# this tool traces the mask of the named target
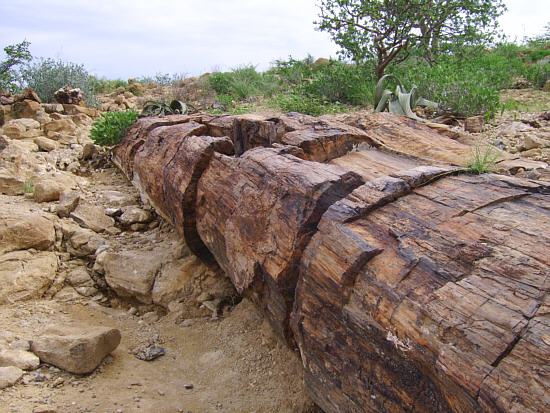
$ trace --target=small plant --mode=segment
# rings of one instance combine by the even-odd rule
[[[376,86],[375,93],[375,112],[382,112],[387,109],[391,113],[406,116],[413,119],[420,120],[420,119],[412,110],[414,107],[419,106],[430,107],[434,109],[438,109],[438,104],[420,97],[418,95],[416,86],[413,86],[409,93],[406,91],[398,78],[392,75],[385,75],[380,78]],[[395,92],[389,90],[384,88],[384,82],[389,79],[393,79],[397,84]]]
[[[481,145],[477,144],[472,149],[472,154],[470,159],[467,165],[468,170],[476,174],[481,174],[490,172],[494,170],[496,162],[499,157],[499,153],[495,147],[489,144]]]
[[[131,110],[127,111],[103,113],[100,118],[95,121],[91,129],[91,138],[96,144],[106,146],[117,145],[124,136],[129,128],[138,118],[138,112]]]
[[[32,181],[31,180],[27,180],[24,182],[24,186],[23,189],[25,194],[32,194],[34,191],[34,185]]]
[[[172,100],[169,104],[159,101],[148,101],[145,103],[140,116],[161,116],[177,114],[186,114],[189,110],[188,105],[183,102],[176,100]]]

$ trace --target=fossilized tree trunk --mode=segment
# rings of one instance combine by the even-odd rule
[[[171,222],[198,256],[221,267],[240,292],[250,296],[291,346],[297,345],[304,365],[307,386],[315,402],[327,412],[408,412],[547,411],[550,407],[549,392],[550,327],[548,289],[550,285],[550,203],[546,184],[498,175],[471,176],[459,167],[469,155],[470,149],[419,124],[387,114],[350,118],[349,124],[294,114],[275,118],[252,116],[174,116],[140,119],[116,149],[114,160],[165,218]]]

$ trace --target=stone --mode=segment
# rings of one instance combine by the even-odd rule
[[[40,103],[33,100],[26,99],[24,100],[15,102],[12,106],[12,116],[15,118],[35,118],[41,111],[42,113],[42,108]]]
[[[111,208],[119,208],[127,206],[134,205],[138,202],[138,197],[134,195],[127,193],[119,191],[113,190],[105,190],[100,195],[101,199]]]
[[[45,137],[40,136],[42,137],[35,137],[34,142],[42,152],[43,151],[49,152],[54,150],[58,148],[59,144],[55,141]]]
[[[99,152],[96,146],[92,143],[88,143],[84,145],[80,158],[83,160],[89,160],[91,159]]]
[[[50,179],[41,180],[34,184],[34,188],[33,197],[36,202],[50,202],[59,200],[61,194],[65,188],[61,183],[56,180]]]
[[[75,133],[76,128],[76,124],[68,117],[64,117],[60,119],[55,119],[47,123],[43,126],[43,130],[48,134],[48,137],[50,137],[50,133],[62,133],[71,135]]]
[[[37,93],[31,88],[25,88],[21,93],[17,94],[14,98],[15,101],[18,102],[26,100],[30,100],[41,104],[41,100]]]
[[[40,298],[48,289],[55,279],[58,267],[58,258],[54,252],[42,252],[32,253],[28,251],[13,251],[0,256],[0,280],[2,280],[2,288],[0,288],[0,304],[5,304],[13,302],[23,301]]]
[[[84,228],[88,228],[99,233],[103,232],[108,228],[114,226],[115,222],[112,218],[106,215],[103,208],[81,201],[78,205],[75,210],[70,213],[70,217],[72,218]]]
[[[69,272],[67,278],[67,282],[73,287],[90,287],[94,285],[94,281],[93,281],[85,267],[79,266]]]
[[[531,134],[527,134],[529,135],[524,136],[522,141],[521,146],[522,151],[528,151],[534,149],[542,148],[544,146],[544,142],[539,138]]]
[[[6,207],[0,210],[0,254],[12,251],[32,248],[38,250],[46,250],[53,246],[55,242],[55,231],[53,223],[42,214],[22,209],[13,209],[9,212]]]
[[[28,351],[21,350],[15,349],[4,349],[0,348],[0,367],[5,367],[14,366],[19,368],[23,370],[33,370],[39,367],[40,361],[38,357],[32,353]]]
[[[144,210],[138,207],[134,206],[129,206],[131,207],[127,207],[119,218],[120,223],[126,226],[129,226],[133,224],[139,223],[143,224],[151,221],[153,217],[150,211]]]
[[[57,102],[63,104],[74,104],[78,105],[82,102],[84,98],[82,92],[80,88],[71,88],[68,86],[59,89],[54,93],[54,97]]]
[[[3,134],[12,139],[16,139],[33,138],[38,136],[41,134],[40,129],[40,123],[34,119],[26,118],[21,119],[14,119],[9,121],[4,124],[3,129]]]
[[[74,211],[78,205],[80,200],[80,196],[79,192],[75,191],[65,191],[60,194],[59,203],[56,207],[56,211],[57,215],[61,218],[65,218],[69,217],[70,213]]]
[[[66,249],[72,256],[79,257],[83,257],[95,255],[98,248],[105,246],[106,242],[105,239],[92,230],[87,228],[83,228],[71,221],[67,220],[63,220],[60,228],[63,235],[63,243]]]
[[[82,114],[92,118],[98,117],[100,115],[100,111],[96,109],[78,105],[72,104],[63,104],[64,112],[70,115],[75,115]]]
[[[64,113],[64,108],[62,104],[56,103],[43,103],[42,106],[45,112],[49,114],[55,113],[59,113],[60,114]]]
[[[151,293],[155,279],[162,266],[169,262],[172,252],[171,250],[159,247],[145,253],[139,250],[127,250],[119,252],[107,252],[102,255],[100,261],[105,274],[105,280],[109,286],[113,290],[122,297],[132,298],[149,305],[152,301]]]
[[[88,374],[95,370],[104,358],[117,348],[121,339],[120,331],[114,328],[89,326],[79,327],[60,325],[48,327],[41,336],[31,341],[31,349],[43,362],[75,374]]]
[[[0,367],[0,390],[10,387],[14,385],[23,377],[24,373],[22,369],[12,366],[8,367]]]
[[[167,354],[164,348],[153,344],[153,345],[146,346],[142,348],[137,349],[134,353],[135,357],[141,360],[146,361],[151,361],[156,359]]]
[[[473,117],[470,117],[465,119],[464,124],[464,129],[466,132],[475,133],[479,133],[483,131],[484,123],[484,117],[482,116],[477,116]]]

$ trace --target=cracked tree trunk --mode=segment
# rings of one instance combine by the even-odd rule
[[[549,403],[550,322],[548,318],[550,275],[550,207],[547,184],[497,175],[471,176],[460,168],[471,149],[410,120],[386,114],[348,118],[347,123],[295,114],[275,118],[256,116],[174,116],[140,119],[113,153],[115,161],[166,220],[173,224],[196,255],[221,267],[239,290],[254,301],[289,345],[297,345],[304,365],[306,385],[314,401],[327,412],[409,412],[548,411]]]

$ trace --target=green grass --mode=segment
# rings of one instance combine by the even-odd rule
[[[495,168],[496,162],[499,156],[497,149],[491,145],[488,144],[484,145],[473,145],[471,157],[467,165],[467,169],[471,172],[476,174],[480,174],[492,172]]]

